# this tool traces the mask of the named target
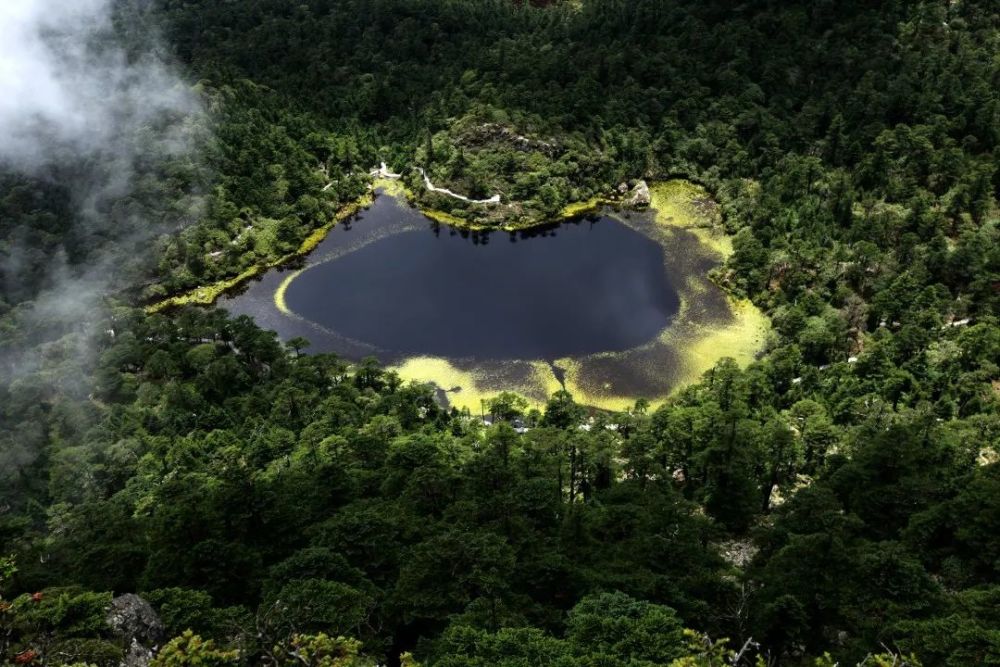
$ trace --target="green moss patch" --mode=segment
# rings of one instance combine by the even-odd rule
[[[717,205],[704,187],[679,179],[651,185],[652,206],[648,212],[615,214],[619,220],[657,241],[665,250],[664,270],[681,295],[681,309],[670,325],[648,344],[622,352],[604,353],[557,360],[554,365],[563,371],[565,387],[583,404],[610,410],[628,409],[641,397],[658,406],[679,389],[697,381],[723,357],[731,357],[741,365],[749,364],[763,348],[770,331],[769,319],[750,302],[732,299],[709,280],[709,273],[732,253],[731,239],[724,233]],[[462,362],[438,358],[419,357],[406,360],[395,368],[404,379],[432,383],[446,389],[458,386],[462,390],[448,393],[449,401],[458,406],[478,409],[479,401],[503,390],[514,390],[538,402],[562,387],[550,363],[530,360],[500,364]],[[614,201],[596,198],[564,208],[567,217],[596,212]],[[513,378],[509,369],[521,369]],[[457,226],[468,227],[464,221]]]
[[[764,314],[748,302],[735,301],[709,279],[710,273],[722,263],[732,248],[722,230],[721,215],[705,189],[686,181],[675,180],[651,186],[652,209],[640,212],[618,211],[610,215],[657,242],[664,250],[663,270],[677,291],[681,302],[677,315],[655,338],[636,348],[549,361],[534,359],[499,361],[418,356],[394,360],[393,369],[406,381],[435,384],[452,405],[477,411],[481,401],[505,390],[518,392],[540,406],[554,391],[565,387],[583,404],[611,410],[629,409],[640,398],[659,405],[682,386],[695,382],[722,357],[732,357],[742,364],[749,363],[765,345],[770,325]],[[302,320],[284,301],[289,285],[307,268],[352,252],[385,236],[420,228],[419,220],[363,234],[351,245],[312,253],[305,268],[290,273],[274,287],[273,304],[277,316]],[[424,210],[423,216],[442,224],[467,230],[480,227],[445,212]],[[399,181],[376,182],[377,192],[391,196],[402,207],[409,192]],[[379,354],[371,346],[310,323],[350,350]],[[591,214],[614,203],[596,197],[565,210],[566,215],[583,211]],[[326,234],[319,230],[302,244],[303,255],[316,248]],[[209,303],[214,294],[197,295]]]

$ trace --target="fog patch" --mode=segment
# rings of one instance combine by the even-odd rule
[[[59,211],[58,247],[41,244],[31,224],[15,227],[11,221],[0,221],[0,307],[6,294],[7,312],[0,308],[0,398],[5,388],[13,397],[20,386],[40,394],[86,396],[98,347],[92,342],[109,336],[108,300],[130,280],[148,271],[155,238],[192,222],[200,212],[197,190],[204,190],[204,170],[197,157],[207,134],[205,117],[198,97],[165,55],[146,5],[125,0],[0,0],[0,198],[12,192],[3,183],[52,194],[32,204]],[[12,449],[13,433],[0,431],[0,468],[13,474],[28,461],[23,445]],[[55,208],[56,198],[66,204]]]
[[[149,42],[148,50],[129,53],[113,26],[111,0],[20,0],[0,4],[0,124],[5,130],[0,136],[0,162],[9,167],[28,171],[48,167],[57,159],[109,153],[109,149],[125,149],[129,135],[142,128],[154,133],[169,115],[194,113],[198,106],[187,86],[155,51],[155,35],[149,34],[146,26],[134,26],[139,32],[132,39]],[[168,131],[162,136],[149,137],[173,152],[188,150],[188,144]],[[121,14],[122,20],[137,21],[137,13]],[[127,152],[116,157],[136,158]]]
[[[25,230],[14,229],[0,246],[0,277],[7,293],[32,302],[18,306],[16,317],[35,325],[68,323],[93,315],[97,298],[113,285],[116,277],[148,256],[149,243],[159,234],[190,222],[199,210],[194,200],[177,207],[177,199],[194,193],[172,191],[162,184],[160,171],[168,162],[189,159],[205,126],[199,100],[162,54],[157,35],[140,7],[110,0],[19,0],[0,3],[0,154],[0,171],[22,175],[65,193],[73,219],[60,251],[41,258],[25,240]],[[44,270],[44,279],[25,295],[26,272]]]

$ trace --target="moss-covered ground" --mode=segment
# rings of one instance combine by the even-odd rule
[[[766,316],[750,302],[734,300],[709,281],[709,271],[720,264],[733,252],[730,238],[724,233],[718,208],[708,192],[696,184],[680,179],[654,184],[651,188],[652,204],[649,213],[617,213],[616,218],[656,240],[664,249],[664,267],[680,296],[681,308],[671,324],[648,344],[626,351],[560,359],[551,364],[541,361],[473,362],[424,357],[407,359],[394,368],[405,380],[431,382],[446,390],[450,403],[476,411],[482,400],[504,390],[518,391],[537,404],[561,386],[553,366],[562,371],[565,388],[582,404],[610,410],[628,409],[641,397],[658,406],[680,388],[696,381],[722,357],[730,357],[745,366],[763,349],[771,326]],[[566,208],[566,217],[597,212],[612,202],[596,199]]]
[[[596,198],[565,209],[565,218],[601,212],[611,216],[656,241],[664,250],[664,271],[680,297],[680,308],[673,321],[650,342],[629,350],[548,361],[534,359],[501,361],[420,356],[400,359],[384,355],[403,380],[435,384],[453,406],[478,411],[482,401],[506,390],[520,393],[539,406],[556,390],[565,387],[583,404],[610,410],[629,409],[640,397],[657,406],[682,386],[695,382],[722,357],[732,357],[742,365],[750,362],[764,346],[770,329],[766,316],[749,302],[734,300],[709,280],[711,271],[721,265],[732,251],[731,241],[725,234],[717,205],[702,187],[681,179],[652,184],[650,211],[630,212],[614,208],[612,202]],[[408,224],[359,237],[359,242],[335,252],[314,253],[306,267],[289,273],[273,289],[273,306],[281,316],[301,320],[287,305],[284,294],[299,274],[321,261],[328,261],[392,233],[414,228]],[[375,183],[378,193],[391,196],[401,205],[413,200],[401,181],[381,180]],[[424,216],[441,224],[463,229],[476,228],[445,213],[421,210]],[[325,237],[328,227],[313,234],[294,256],[311,253]],[[194,303],[210,302],[212,293],[192,296]],[[232,283],[260,274],[264,269],[257,269],[251,276],[233,278]],[[361,341],[351,341],[354,350],[363,348]],[[337,337],[337,333],[316,329],[318,333]],[[359,202],[351,214],[371,201]]]

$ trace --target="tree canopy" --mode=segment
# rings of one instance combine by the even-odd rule
[[[130,648],[104,621],[112,597],[135,591],[156,610],[168,636],[153,665],[557,665],[619,666],[920,664],[952,667],[1000,664],[1000,249],[997,154],[1000,124],[1000,14],[989,0],[914,3],[610,0],[523,3],[506,0],[158,0],[115,5],[152,21],[207,112],[191,120],[198,150],[180,155],[129,136],[148,150],[127,193],[94,202],[89,213],[117,224],[90,228],[73,197],[73,186],[114,162],[63,165],[30,175],[0,169],[0,663],[114,665]],[[248,318],[190,306],[152,314],[142,307],[163,297],[223,281],[286,257],[368,190],[370,168],[385,160],[422,203],[468,223],[471,207],[423,190],[418,165],[438,183],[478,197],[500,192],[518,221],[544,219],[637,180],[683,175],[706,185],[719,203],[734,252],[714,279],[730,296],[751,299],[774,323],[775,337],[759,359],[744,369],[727,358],[656,410],[596,411],[560,391],[539,411],[509,393],[488,402],[492,423],[440,404],[432,387],[404,383],[377,363],[309,353],[308,340],[281,341]],[[121,258],[92,326],[68,325],[36,307],[54,284],[47,259],[58,254],[70,272],[108,255]],[[155,239],[134,234],[146,221],[157,221]]]

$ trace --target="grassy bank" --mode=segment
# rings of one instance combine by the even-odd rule
[[[187,292],[164,299],[146,307],[146,312],[151,314],[164,311],[172,308],[190,305],[210,305],[226,292],[272,268],[281,266],[296,258],[308,255],[324,240],[331,229],[337,224],[355,215],[372,204],[374,198],[372,194],[366,194],[338,210],[331,221],[315,230],[303,240],[298,249],[271,262],[254,265],[234,277],[215,282],[209,285],[195,288]]]

